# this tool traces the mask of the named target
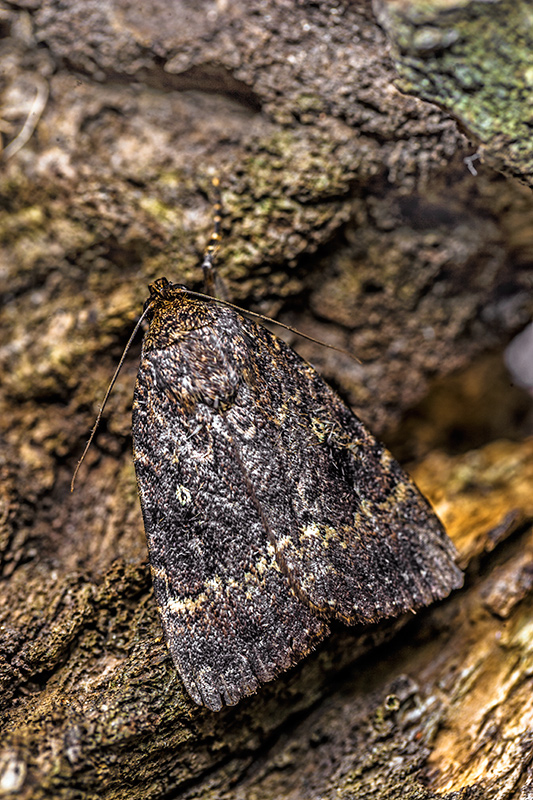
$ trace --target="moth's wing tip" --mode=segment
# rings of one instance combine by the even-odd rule
[[[255,693],[261,684],[271,679],[273,675],[256,676],[246,658],[241,657],[240,661],[232,664],[230,668],[223,671],[217,671],[216,667],[205,665],[195,670],[193,675],[189,668],[185,665],[178,649],[171,646],[170,651],[175,666],[183,682],[185,689],[196,704],[219,713],[225,706],[234,706],[244,698]]]
[[[222,675],[215,680],[212,676],[210,680],[202,679],[193,683],[188,677],[180,673],[186,690],[197,705],[207,708],[214,712],[218,712],[227,706],[235,706],[244,698],[256,693],[260,685],[258,680],[235,682]]]

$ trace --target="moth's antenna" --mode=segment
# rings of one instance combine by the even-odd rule
[[[312,342],[341,353],[348,356],[353,360],[360,364],[360,360],[348,351],[344,349],[317,339],[297,329],[279,321],[262,314],[241,307],[223,299],[194,291],[183,286],[183,291],[192,296],[218,303],[236,310],[243,314],[251,316],[281,327],[295,334]]]
[[[150,304],[147,305],[135,326],[122,354],[117,367],[106,392],[101,406],[87,443],[81,457],[78,462],[71,481],[71,492],[73,492],[76,478],[81,465],[85,458],[94,438],[102,416],[105,406],[123,365],[125,358],[138,331],[147,313],[150,309]]]
[[[218,177],[212,178],[212,184],[215,194],[215,201],[213,205],[214,219],[213,231],[208,244],[205,249],[202,265],[204,276],[204,282],[205,294],[211,297],[216,297],[221,290],[220,281],[217,280],[217,274],[214,262],[220,246],[220,233],[222,217],[222,203],[220,189],[220,182]],[[222,288],[222,293],[225,293]]]
[[[222,205],[220,190],[220,181],[218,177],[213,177],[212,184],[215,194],[215,201],[213,206],[214,214],[214,228],[209,242],[204,252],[204,258],[202,264],[205,293],[200,293],[185,289],[189,295],[217,302],[237,310],[243,313],[279,326],[308,340],[349,356],[358,363],[362,363],[346,350],[316,339],[290,326],[256,312],[244,309],[228,301],[225,286],[218,274],[214,262],[220,246],[220,236]]]

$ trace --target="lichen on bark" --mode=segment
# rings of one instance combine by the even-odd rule
[[[375,0],[374,7],[391,40],[394,62],[400,77],[397,84],[401,89],[444,108],[456,118],[470,137],[478,144],[478,155],[488,164],[520,179],[530,186],[533,182],[533,150],[531,144],[531,128],[533,121],[530,98],[533,85],[531,54],[533,46],[533,17],[530,2],[503,0],[488,3],[475,0],[468,2],[449,1],[404,3],[400,0]]]

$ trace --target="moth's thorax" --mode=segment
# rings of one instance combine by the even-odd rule
[[[168,291],[167,296],[156,295],[152,302],[149,329],[143,340],[143,351],[148,352],[149,350],[170,347],[177,343],[193,330],[212,325],[214,320],[213,308],[206,302],[189,296],[183,291],[177,290],[172,292]]]

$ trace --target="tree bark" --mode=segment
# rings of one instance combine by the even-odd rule
[[[532,790],[531,617],[533,571],[531,402],[529,396],[510,386],[501,361],[501,350],[531,317],[532,199],[528,188],[481,163],[474,177],[463,162],[474,150],[444,110],[398,91],[385,37],[367,2],[162,2],[0,2],[2,115],[1,232],[0,545],[0,795],[33,798],[279,797],[284,798],[528,798]],[[103,393],[155,277],[201,289],[201,254],[212,225],[211,177],[221,177],[224,216],[219,265],[232,300],[355,353],[361,363],[307,341],[290,340],[404,461],[446,525],[466,570],[465,589],[415,617],[363,629],[339,628],[312,656],[253,697],[217,714],[195,706],[185,693],[164,646],[154,603],[131,458],[131,395],[141,344],[131,349],[73,495],[69,483]],[[516,157],[492,137],[493,167]]]
[[[391,40],[394,62],[400,76],[398,87],[423,99],[440,105],[454,116],[479,146],[475,158],[519,179],[529,186],[533,186],[533,150],[531,144],[531,50],[533,39],[530,4],[526,1],[499,0],[489,6],[482,2],[457,2],[451,0],[435,3],[414,2],[406,3],[401,0],[375,0],[374,7]],[[476,167],[470,162],[470,170],[476,175]]]

